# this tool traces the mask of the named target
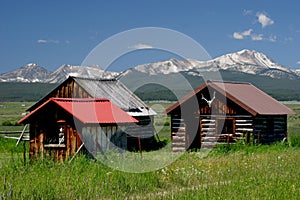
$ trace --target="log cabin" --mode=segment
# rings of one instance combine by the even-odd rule
[[[29,155],[31,159],[49,156],[55,160],[62,160],[67,159],[75,155],[83,147],[87,150],[89,154],[95,157],[98,152],[102,153],[112,149],[119,151],[125,151],[127,147],[127,138],[126,129],[130,124],[137,123],[137,120],[115,105],[107,99],[93,98],[49,98],[48,100],[33,110],[26,116],[19,121],[20,124],[30,124],[30,146]]]
[[[211,148],[220,143],[233,143],[243,138],[248,143],[251,135],[252,141],[256,143],[268,144],[277,141],[283,140],[287,134],[287,114],[294,114],[294,112],[250,83],[212,81],[208,81],[200,86],[167,109],[165,112],[171,116],[171,139],[173,152],[204,148]]]

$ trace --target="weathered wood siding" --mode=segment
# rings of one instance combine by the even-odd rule
[[[111,150],[121,151],[125,151],[127,148],[127,139],[126,134],[124,131],[124,127],[116,126],[118,125],[102,126],[98,125],[96,125],[91,126],[87,126],[82,128],[82,134],[84,138],[86,148],[87,148],[95,157],[97,153],[102,153]]]
[[[220,94],[216,93],[216,99],[212,102],[211,107],[202,99],[202,95],[197,96],[199,110],[191,110],[189,115],[185,116],[181,116],[179,108],[171,114],[171,129],[172,151],[182,151],[195,148],[212,148],[218,143],[233,143],[244,138],[248,134],[252,134],[253,130],[253,120],[251,115],[246,111],[236,105],[233,101],[226,99]],[[232,124],[229,131],[224,131],[223,127],[226,120],[229,120]],[[196,129],[192,129],[193,132],[189,132],[190,126],[196,126],[195,120],[198,120],[198,133],[193,133]],[[206,99],[210,99],[207,89],[202,93]],[[188,106],[189,102],[182,106]]]
[[[201,144],[201,148],[211,148],[215,146],[216,144],[221,143],[233,143],[244,138],[247,134],[251,134],[253,131],[253,121],[251,116],[224,116],[220,115],[222,116],[212,116],[214,117],[209,116],[201,117],[200,124]],[[232,130],[223,132],[222,131],[221,129],[225,127],[226,129],[226,124],[223,122],[226,120],[232,121]]]
[[[64,136],[64,142],[59,145],[58,140],[53,140],[53,135],[56,134],[58,139],[58,133],[51,134],[51,140],[48,140],[50,132],[45,131],[43,127],[36,123],[30,125],[30,147],[29,154],[31,159],[35,159],[47,157],[51,157],[55,160],[60,160],[67,159],[71,156],[74,156],[79,147],[81,146],[82,142],[78,133],[76,129],[69,125],[66,125]]]
[[[172,150],[174,152],[182,151],[186,150],[187,147],[185,146],[187,145],[186,140],[186,126],[184,121],[185,120],[181,118],[180,115],[172,115],[171,118],[171,132]]]
[[[81,87],[73,80],[72,79],[68,82],[66,82],[58,87],[50,96],[52,97],[59,98],[91,98],[91,95],[90,95]]]
[[[154,124],[153,126],[154,117],[152,116],[139,116],[135,117],[139,122],[135,124],[130,124],[126,127],[126,131],[129,135],[130,137],[134,137],[149,138],[154,136]]]
[[[277,116],[258,116],[254,117],[254,129],[253,136],[254,142],[258,143],[267,144],[277,141],[279,141],[283,140],[286,136],[287,132],[287,116],[285,115],[279,116],[281,115]]]
[[[200,132],[201,140],[200,138],[201,144],[200,148],[209,148],[213,146],[217,143],[219,135],[216,131],[216,120],[208,117],[201,117],[200,124]]]

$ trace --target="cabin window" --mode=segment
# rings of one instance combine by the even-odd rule
[[[66,121],[64,120],[58,120],[56,123],[56,125],[50,128],[46,135],[45,142],[47,144],[65,144],[66,138],[65,139],[66,131]]]
[[[63,144],[65,143],[66,127],[66,121],[64,120],[58,120],[57,122],[57,126],[58,140],[58,144]]]
[[[60,124],[58,128],[59,133],[58,134],[58,142],[59,144],[63,144],[64,142],[65,129],[65,125],[61,124]]]
[[[230,118],[228,119],[219,119],[217,120],[218,132],[220,134],[234,134],[235,131],[234,126],[234,119]]]

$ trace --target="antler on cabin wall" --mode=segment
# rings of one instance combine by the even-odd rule
[[[203,94],[201,93],[202,98],[201,99],[205,100],[210,108],[211,106],[211,105],[215,98],[215,92],[214,90],[214,94],[212,99],[210,100],[206,100],[208,99],[204,98]]]

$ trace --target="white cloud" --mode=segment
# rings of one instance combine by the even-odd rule
[[[277,40],[277,36],[273,35],[271,35],[268,37],[260,33],[257,33],[251,28],[248,29],[240,32],[234,32],[232,35],[233,38],[238,40],[249,39],[253,41],[267,41],[274,42]],[[262,28],[266,28],[264,27],[272,25],[275,23],[274,20],[273,20],[264,13],[260,12],[257,12],[256,14],[257,20],[262,26]],[[245,16],[248,15],[252,15],[253,11],[251,10],[246,10],[246,8],[243,12],[244,17]]]
[[[134,45],[128,48],[133,49],[150,49],[155,48],[153,46],[146,44],[141,43]]]
[[[239,40],[244,39],[246,39],[244,38],[250,36],[253,30],[251,29],[247,29],[249,30],[246,30],[242,32],[234,32],[233,34],[233,38],[236,39],[241,39]]]
[[[38,42],[36,43],[50,43],[57,44],[61,42],[57,40],[50,40],[40,39],[36,41]]]
[[[48,43],[49,44],[59,44],[63,43],[66,44],[70,44],[70,42],[71,41],[67,40],[63,42],[62,42],[58,40],[54,40],[50,39],[48,40],[44,39],[40,39],[36,41],[37,43],[44,44]]]
[[[249,29],[247,30],[246,30],[242,32],[234,32],[232,36],[233,36],[234,40],[235,39],[241,40],[249,38],[250,39],[253,41],[260,41],[264,40],[266,41],[275,42],[277,38],[277,36],[273,35],[268,36],[270,37],[264,37],[264,35],[263,34],[259,34],[253,33],[253,29]]]
[[[275,42],[277,40],[277,36],[273,35],[269,36],[268,40],[272,42]]]
[[[252,40],[255,41],[260,41],[264,39],[263,36],[263,34],[252,34],[251,37]]]
[[[239,40],[244,39],[244,37],[241,33],[235,32],[233,34],[233,38],[236,39],[241,39]]]
[[[295,64],[299,64],[300,66],[300,61],[299,61]]]
[[[243,36],[250,36],[253,30],[254,29],[250,29],[246,30],[243,32],[242,33]]]
[[[42,39],[40,39],[36,41],[38,42],[36,43],[47,43],[47,40]]]
[[[248,10],[244,9],[243,11],[243,15],[246,16],[247,15],[251,15],[252,14],[252,10]]]
[[[266,28],[264,27],[272,25],[274,24],[274,21],[265,14],[263,13],[258,12],[256,15],[258,19],[258,21],[262,26],[262,28]]]

